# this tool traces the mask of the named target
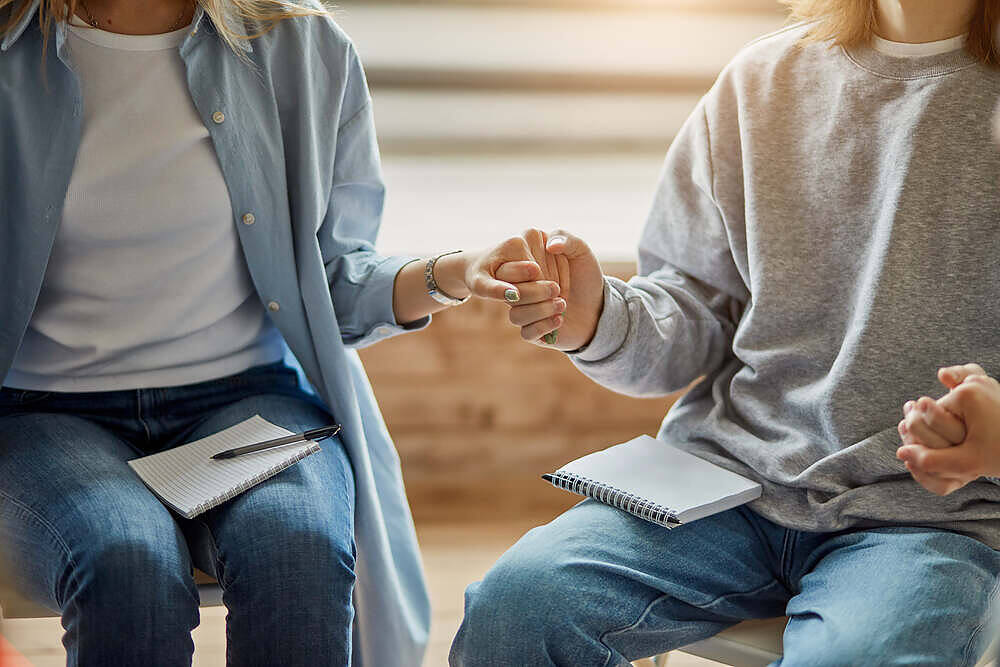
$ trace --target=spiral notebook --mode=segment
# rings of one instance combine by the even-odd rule
[[[669,528],[744,504],[761,496],[761,485],[662,441],[645,435],[580,458],[543,477],[555,486],[615,507],[650,522]]]
[[[205,438],[158,453],[129,461],[129,465],[156,496],[166,505],[184,517],[190,519],[226,501],[295,464],[302,459],[321,450],[315,441],[307,441],[241,455],[231,459],[213,460],[211,456],[224,450],[293,434],[255,414],[252,418]]]

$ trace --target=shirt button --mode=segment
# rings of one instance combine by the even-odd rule
[[[242,216],[242,222],[246,225],[253,225],[255,221],[255,216],[251,213],[247,213]]]
[[[267,308],[272,312],[276,312],[280,310],[280,306],[278,302],[272,300],[267,304]]]
[[[212,115],[212,119],[216,124],[220,124],[224,122],[225,116],[223,112],[219,111],[215,111]]]

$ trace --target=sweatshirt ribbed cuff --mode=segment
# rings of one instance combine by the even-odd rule
[[[593,338],[590,343],[579,350],[568,353],[574,361],[591,362],[597,362],[609,357],[621,348],[627,336],[629,325],[628,306],[622,294],[610,284],[612,279],[605,277],[604,284],[604,306]]]

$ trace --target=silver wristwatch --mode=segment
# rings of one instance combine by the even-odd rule
[[[443,292],[437,284],[433,272],[436,262],[441,258],[445,256],[462,252],[461,249],[443,253],[429,259],[425,267],[424,276],[428,295],[437,302],[444,305],[453,306],[459,305],[469,300],[468,296],[462,299],[456,299]]]

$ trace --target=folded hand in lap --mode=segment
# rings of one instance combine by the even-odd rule
[[[950,391],[937,401],[927,396],[906,403],[903,407],[904,418],[897,427],[904,443],[897,451],[897,456],[921,485],[939,495],[946,495],[983,476],[1000,476],[1000,384],[976,364],[941,368],[938,373],[939,379]]]

